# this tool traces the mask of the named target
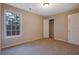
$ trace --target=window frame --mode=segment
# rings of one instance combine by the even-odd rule
[[[11,10],[4,10],[4,37],[7,38],[15,38],[23,36],[22,35],[22,15],[19,13],[15,12]],[[6,25],[6,15],[5,14],[6,12],[10,12],[15,14],[18,15],[19,15],[20,19],[20,34],[18,35],[13,35],[9,36],[5,35],[7,34],[6,30],[7,32]]]

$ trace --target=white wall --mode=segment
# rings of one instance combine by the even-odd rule
[[[61,13],[48,17],[49,18],[54,18],[54,38],[57,40],[68,42],[68,15],[75,14],[75,13],[79,13],[79,8],[77,9],[75,9]]]
[[[54,16],[54,38],[57,40],[63,41],[67,41],[68,37],[67,34],[68,36],[68,22],[67,17],[68,19],[67,14],[63,13],[64,14],[61,14]]]
[[[2,34],[2,48],[10,47],[11,46],[23,43],[30,41],[37,40],[37,39],[41,39],[43,35],[42,32],[43,34],[42,30],[43,32],[43,20],[42,16],[37,15],[30,12],[25,11],[20,9],[6,4],[2,4],[2,8],[3,7],[1,12],[3,13],[1,14],[4,14],[4,10],[9,10],[13,11],[18,14],[21,14],[22,16],[22,36],[21,37],[7,38],[4,37],[4,15],[2,15],[2,32],[1,30]]]
[[[44,19],[43,22],[43,38],[49,38],[49,20],[48,19]]]

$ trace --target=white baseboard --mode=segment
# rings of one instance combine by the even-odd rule
[[[71,43],[65,40],[59,40],[55,39],[55,40],[64,42],[70,44],[74,45],[79,46],[79,45]]]
[[[39,39],[33,39],[25,41],[21,42],[23,41],[16,43],[14,43],[14,44],[3,47],[1,48],[4,49],[10,47],[15,46],[26,43],[32,41],[37,40]],[[41,38],[40,37],[40,39],[41,39]]]
[[[56,39],[55,37],[55,40],[66,42],[68,41],[66,40]]]

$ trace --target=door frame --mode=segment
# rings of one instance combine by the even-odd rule
[[[43,22],[43,38],[49,38],[49,21],[52,19],[53,19],[55,18],[50,18],[50,19],[44,19]]]

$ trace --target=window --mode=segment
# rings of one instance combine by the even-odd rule
[[[12,12],[6,11],[5,14],[5,30],[6,34],[5,32],[6,37],[13,37],[11,36],[15,37],[13,36],[19,36],[21,33],[21,19],[20,15],[17,14]]]

